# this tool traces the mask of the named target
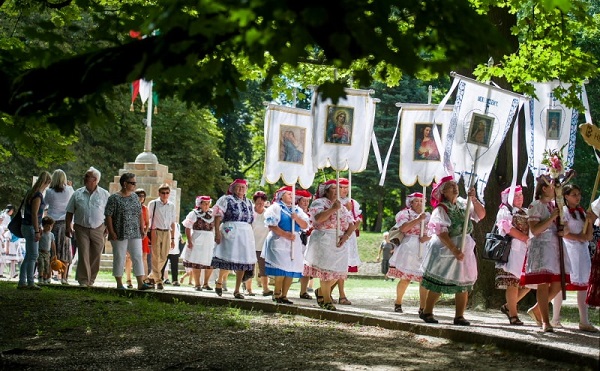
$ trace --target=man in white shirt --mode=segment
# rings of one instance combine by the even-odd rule
[[[66,210],[66,229],[65,236],[72,237],[74,231],[77,243],[78,263],[77,261],[76,279],[81,286],[93,286],[99,270],[102,252],[104,248],[106,230],[104,222],[104,211],[109,195],[108,191],[98,186],[101,175],[97,169],[90,167],[84,177],[84,186],[76,190],[69,200]]]
[[[176,224],[176,220],[175,205],[169,201],[170,187],[168,184],[162,184],[159,188],[159,198],[152,201],[148,204],[149,217],[151,234],[151,250],[152,257],[150,279],[155,281],[157,289],[163,289],[163,281],[161,271],[165,264],[170,249],[174,247],[175,243],[174,239]]]

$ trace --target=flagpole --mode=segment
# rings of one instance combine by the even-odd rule
[[[598,187],[600,180],[600,164],[597,171],[597,173],[595,183],[593,188],[590,203],[588,209],[589,210],[591,210],[593,201],[595,200],[596,195],[598,188]],[[586,218],[586,220],[583,228],[583,232],[585,235],[588,226],[589,224],[589,219]]]
[[[292,217],[294,213],[295,201],[295,195],[296,185],[295,182],[292,186],[292,197],[291,218],[291,229],[292,235],[294,235],[295,229],[295,223],[293,218]],[[294,241],[292,238],[291,243],[291,260],[294,260]]]
[[[420,212],[424,212],[426,203],[426,192],[427,186],[424,185],[423,188],[422,193],[423,197],[422,206],[422,211]],[[425,220],[423,219],[420,224],[420,237],[422,238],[424,235],[425,224]],[[419,247],[418,258],[421,259],[422,255],[422,243],[423,242],[419,241]]]
[[[148,100],[148,104],[145,122],[145,133],[144,152],[139,154],[136,158],[135,163],[158,163],[158,159],[152,152],[152,127],[153,105],[153,98],[152,94],[153,86],[153,81],[150,81],[150,90]]]
[[[468,197],[468,192],[474,185],[475,176],[475,172],[477,168],[478,156],[480,147],[478,144],[475,154],[475,159],[473,164],[470,182],[467,192],[467,201],[465,211],[465,217],[463,226],[461,246],[459,250],[464,251],[466,237],[470,215],[471,200],[469,196]]]
[[[340,225],[340,210],[339,208],[336,212],[336,245],[339,238],[340,230],[341,226]],[[336,170],[336,184],[337,190],[336,195],[337,201],[339,201],[341,205],[340,191],[339,170]]]

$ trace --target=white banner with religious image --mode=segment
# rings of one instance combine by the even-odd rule
[[[312,162],[312,116],[309,110],[269,104],[266,111],[264,127],[265,139],[265,163],[264,178],[269,183],[276,183],[281,177],[286,185],[291,185],[297,182],[306,190],[312,185],[315,175]]]
[[[466,189],[474,178],[478,181],[477,188],[479,198],[482,199],[484,190],[491,171],[495,163],[499,149],[509,129],[522,105],[527,101],[526,97],[497,87],[479,82],[456,74],[454,78],[459,80],[456,86],[456,97],[447,136],[443,156],[444,166],[450,175],[453,172],[463,177]]]
[[[547,150],[559,149],[565,146],[562,154],[567,168],[573,165],[578,124],[578,111],[564,105],[554,96],[553,91],[558,85],[568,89],[571,84],[562,84],[556,80],[551,82],[541,83],[533,83],[537,98],[531,99],[526,108],[526,140],[529,168],[535,177],[546,171],[546,166],[541,164],[543,153]],[[587,96],[583,101],[587,101]]]
[[[366,168],[373,129],[375,114],[375,106],[378,101],[369,95],[374,91],[345,88],[347,96],[344,100],[340,98],[335,106],[330,99],[321,102],[321,94],[313,94],[312,107],[314,125],[313,136],[313,161],[314,171],[327,167],[331,167],[336,170],[349,170],[353,172],[360,172]]]
[[[434,137],[433,128],[435,127],[444,145],[447,134],[453,107],[449,104],[443,108],[435,119],[436,122],[434,126],[434,118],[438,105],[428,104],[413,104],[397,103],[396,106],[401,107],[400,124],[400,136],[399,140],[400,148],[399,175],[401,183],[408,186],[412,186],[417,182],[423,186],[429,186],[434,180],[438,180],[447,175],[441,160],[441,153],[444,147],[438,148]]]

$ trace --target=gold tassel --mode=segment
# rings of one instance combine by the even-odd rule
[[[130,106],[130,112],[134,112],[134,106],[133,101]]]
[[[154,106],[154,113],[155,115],[159,113],[158,112],[157,106]]]
[[[145,106],[143,102],[142,105],[141,112],[145,112],[146,110],[145,111]]]

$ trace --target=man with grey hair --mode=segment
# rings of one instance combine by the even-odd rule
[[[165,183],[158,188],[159,198],[152,201],[148,204],[150,229],[151,231],[151,269],[150,280],[154,280],[157,289],[164,289],[163,280],[161,272],[167,260],[169,250],[175,246],[176,211],[174,203],[168,200],[171,190],[169,185]]]
[[[84,186],[76,190],[70,199],[66,209],[66,237],[72,237],[74,231],[78,247],[78,260],[76,274],[76,279],[81,286],[93,286],[100,267],[101,256],[104,246],[104,237],[106,232],[104,211],[110,193],[98,185],[101,175],[97,169],[90,167],[84,177]]]

